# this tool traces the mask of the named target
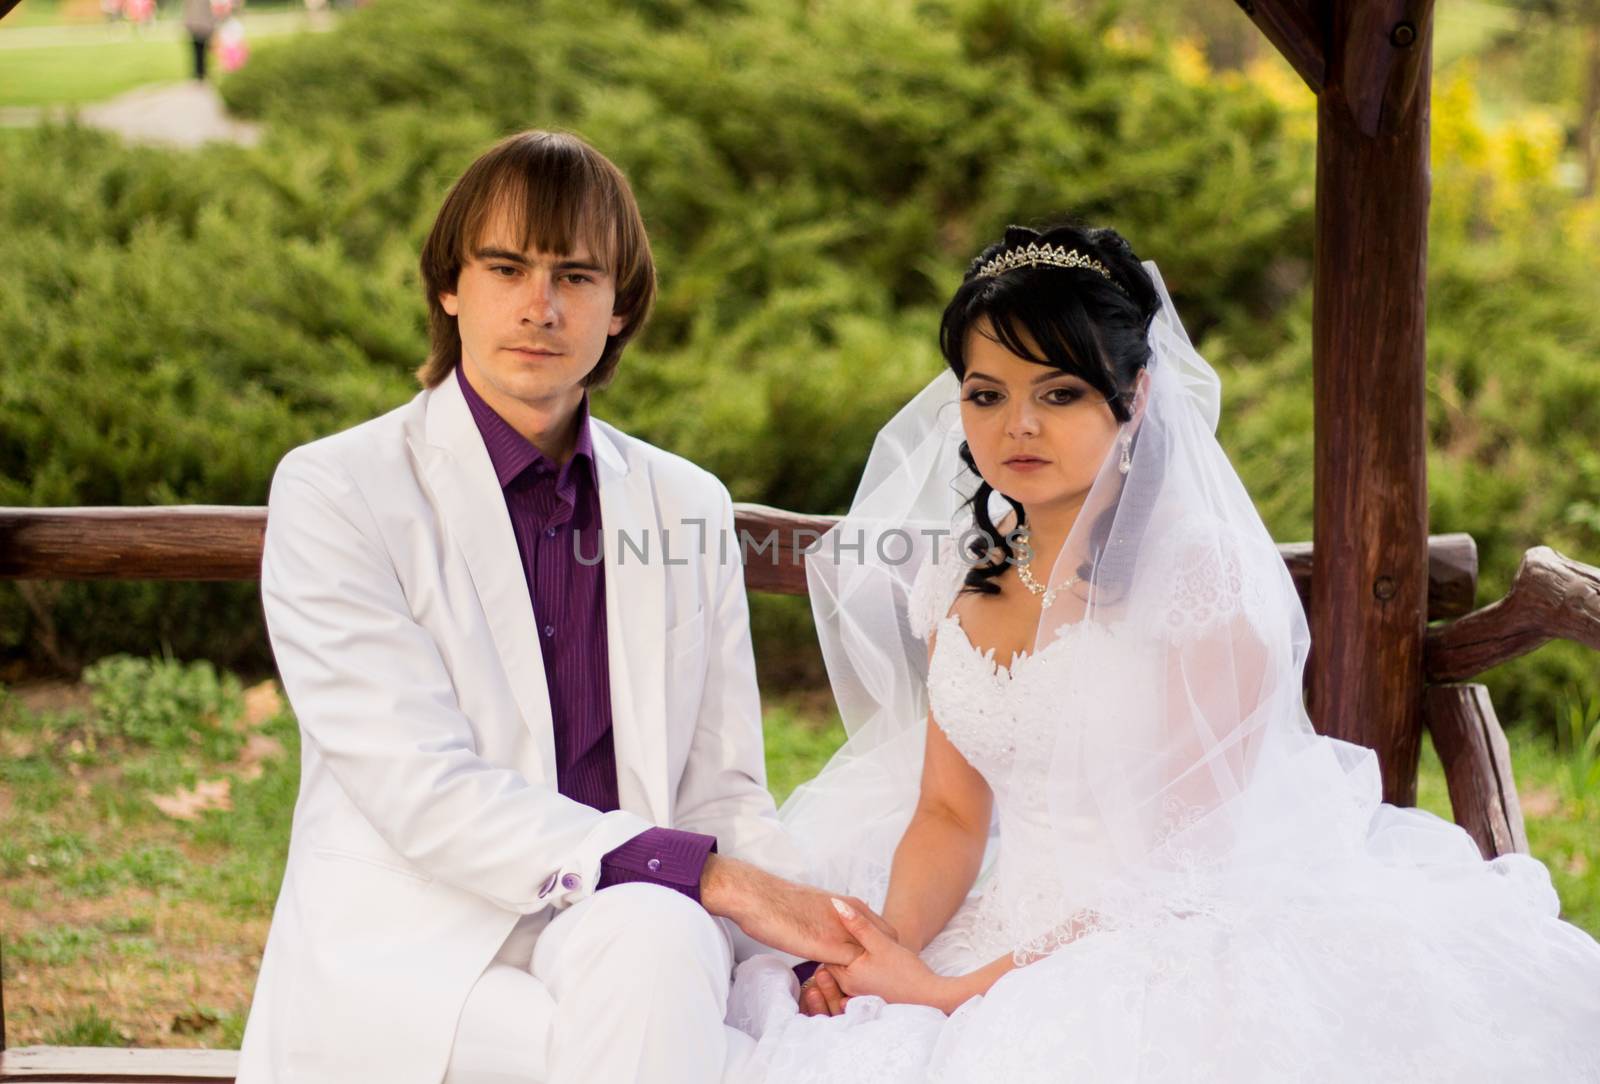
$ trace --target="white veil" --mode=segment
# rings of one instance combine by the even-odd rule
[[[946,370],[915,397],[878,433],[850,512],[817,542],[807,557],[808,587],[821,648],[848,739],[821,773],[795,790],[779,814],[806,855],[814,883],[865,899],[881,908],[894,852],[918,797],[927,711],[927,649],[907,619],[908,600],[916,574],[957,527],[960,510],[979,484],[957,456],[963,437],[957,403],[958,381]]]
[[[1375,756],[1367,749],[1314,735],[1301,702],[1308,629],[1288,572],[1213,433],[1220,402],[1217,377],[1189,344],[1154,265],[1145,264],[1162,301],[1148,334],[1149,373],[1049,576],[1056,601],[1042,613],[1032,654],[1000,671],[946,615],[966,568],[938,565],[966,547],[932,542],[964,529],[960,506],[979,481],[956,454],[962,438],[954,375],[940,375],[880,433],[852,510],[810,558],[808,573],[820,636],[849,739],[838,755],[779,814],[808,856],[817,884],[883,905],[893,855],[917,801],[929,696],[924,635],[933,643],[931,697],[946,733],[994,790],[996,817],[979,883],[921,957],[940,974],[966,974],[1008,954],[1022,969],[964,1005],[940,1029],[928,1066],[941,1079],[1215,1080],[1592,1079],[1599,1007],[1600,946],[1562,921],[1547,871],[1524,854],[1483,862],[1467,834],[1439,817],[1382,804]],[[843,1026],[821,1033],[804,1021],[761,1040],[774,1064],[803,1064],[811,1079],[866,1079],[927,1050],[927,1009],[853,999]],[[787,969],[773,968],[773,1020],[796,1020]]]
[[[1264,876],[1292,878],[1305,859],[1326,863],[1360,848],[1380,795],[1375,759],[1363,748],[1316,737],[1303,708],[1300,680],[1310,637],[1288,570],[1213,433],[1220,410],[1220,381],[1188,341],[1156,266],[1145,262],[1162,302],[1149,330],[1148,384],[1124,433],[1131,438],[1131,468],[1120,471],[1121,439],[1112,446],[1050,577],[1058,597],[1040,619],[1034,654],[1079,623],[1099,624],[1125,657],[1138,657],[1137,680],[1081,689],[1043,747],[1018,760],[1019,770],[1048,766],[1045,784],[1058,887],[1009,918],[1019,959],[1045,952],[1085,927],[1141,924],[1211,909],[1217,898],[1261,891]],[[785,803],[780,815],[806,853],[815,882],[882,906],[894,851],[917,800],[927,713],[925,620],[913,612],[913,583],[923,563],[966,552],[967,546],[935,545],[972,529],[962,507],[980,482],[957,457],[962,435],[954,374],[937,377],[879,433],[851,510],[808,556],[808,580],[819,637],[848,740],[826,768]]]

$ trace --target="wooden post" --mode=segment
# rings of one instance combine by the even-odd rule
[[[1445,773],[1455,821],[1471,835],[1486,860],[1508,853],[1528,853],[1528,845],[1512,771],[1508,744],[1484,686],[1476,684],[1430,686],[1425,699],[1427,724]]]
[[[1422,725],[1427,519],[1424,407],[1426,242],[1429,188],[1428,155],[1431,3],[1396,0],[1336,0],[1328,6],[1327,80],[1319,96],[1314,317],[1315,572],[1312,578],[1312,718],[1323,733],[1371,746],[1379,754],[1387,801],[1413,804]]]

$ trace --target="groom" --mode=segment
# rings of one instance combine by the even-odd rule
[[[503,140],[471,165],[446,198],[421,254],[432,342],[418,397],[392,413],[288,453],[274,476],[262,571],[263,606],[280,672],[303,733],[302,772],[286,867],[241,1051],[239,1084],[484,1084],[718,1080],[751,1041],[723,1025],[732,961],[768,944],[812,959],[846,962],[859,951],[825,894],[787,879],[800,871],[767,793],[746,598],[728,491],[706,471],[590,417],[588,391],[608,382],[654,299],[654,269],[641,218],[625,179],[609,161],[574,136],[529,131]]]

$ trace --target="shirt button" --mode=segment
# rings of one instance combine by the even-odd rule
[[[563,888],[569,891],[578,889],[581,885],[581,879],[576,874],[568,873],[561,878],[561,883]]]
[[[544,635],[547,637],[553,636],[555,629],[553,625],[545,625],[543,629]]]
[[[652,873],[659,872],[661,865],[661,861],[657,858],[651,858],[646,864],[647,869]]]
[[[545,529],[544,533],[546,537],[551,538],[555,537],[557,530],[555,527],[551,526]]]

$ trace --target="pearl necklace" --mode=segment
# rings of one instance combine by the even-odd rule
[[[1016,562],[1016,569],[1019,582],[1033,595],[1042,597],[1042,608],[1047,609],[1052,606],[1059,592],[1067,590],[1079,582],[1079,577],[1075,574],[1056,587],[1048,588],[1038,582],[1031,570],[1031,549],[1028,560]],[[1025,527],[1016,534],[1019,547],[1027,547],[1031,536]]]

